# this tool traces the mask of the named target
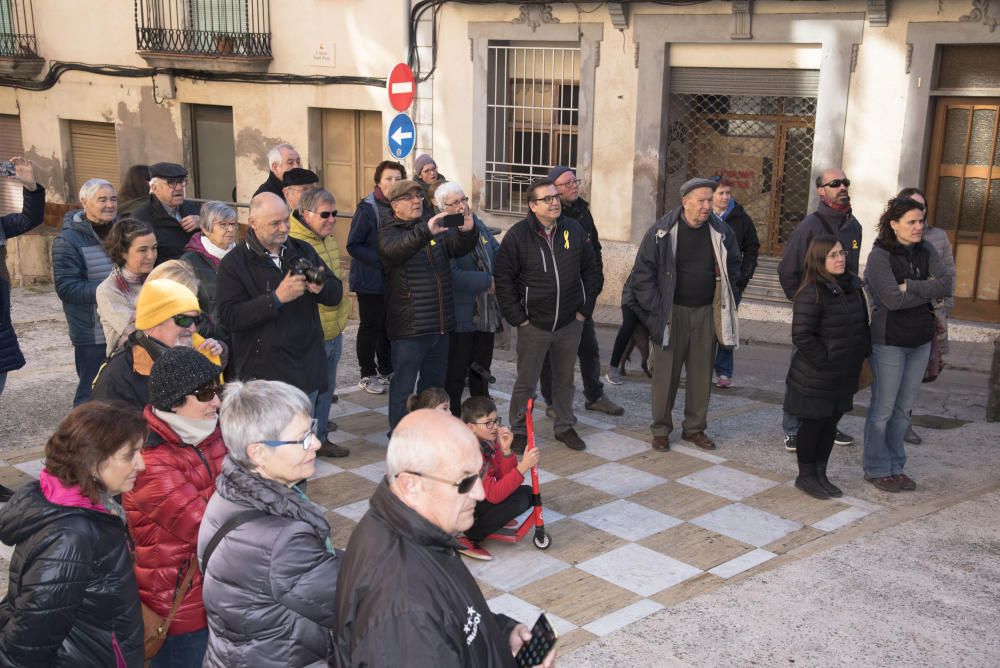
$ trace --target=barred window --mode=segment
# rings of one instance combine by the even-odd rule
[[[544,177],[553,166],[566,165],[575,169],[577,160],[580,90],[580,47],[502,42],[490,42],[488,46],[486,155],[484,201],[486,210],[494,213],[520,215],[527,211],[527,186],[536,178]]]

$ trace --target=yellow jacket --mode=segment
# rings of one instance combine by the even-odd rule
[[[333,234],[322,239],[295,217],[294,212],[290,218],[290,236],[310,244],[330,270],[343,282],[343,273],[341,269],[338,244]],[[332,340],[342,333],[346,325],[350,311],[350,301],[346,295],[336,307],[320,305],[318,307],[325,340]]]

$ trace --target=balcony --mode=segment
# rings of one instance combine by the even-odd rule
[[[265,72],[272,58],[269,19],[269,0],[135,0],[137,51],[150,66],[230,72]]]
[[[0,0],[0,76],[12,76],[22,78],[31,78],[40,73],[44,65],[44,60],[37,54],[37,43],[35,33],[33,8],[30,0]]]

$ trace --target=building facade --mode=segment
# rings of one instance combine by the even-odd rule
[[[136,0],[101,7],[65,0],[6,0],[0,8],[0,154],[24,152],[38,165],[54,201],[71,203],[81,182],[96,175],[116,181],[129,165],[167,160],[185,163],[192,172],[189,196],[246,202],[267,174],[266,150],[278,142],[292,142],[348,215],[370,189],[373,165],[390,156],[386,133],[393,117],[383,80],[395,63],[409,60],[419,78],[411,114],[417,127],[415,155],[431,152],[443,173],[462,184],[485,220],[504,229],[525,215],[525,185],[557,163],[575,166],[607,250],[604,304],[616,304],[642,233],[676,203],[677,186],[689,177],[725,174],[734,182],[734,194],[755,220],[764,256],[778,258],[791,228],[817,203],[813,177],[824,168],[841,165],[850,178],[855,213],[864,226],[864,258],[874,238],[876,221],[887,200],[902,186],[918,185],[928,192],[930,218],[950,235],[957,256],[957,316],[1000,323],[1000,31],[1000,10],[981,0],[706,1],[700,4],[528,2],[459,3],[446,0]],[[16,193],[0,193],[0,207],[16,207]],[[349,219],[339,222],[336,235],[345,240]]]

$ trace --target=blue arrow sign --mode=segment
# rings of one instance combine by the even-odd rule
[[[399,113],[392,121],[389,127],[388,134],[388,147],[391,154],[398,159],[404,159],[414,148],[416,134],[414,125],[410,117],[404,113]]]

